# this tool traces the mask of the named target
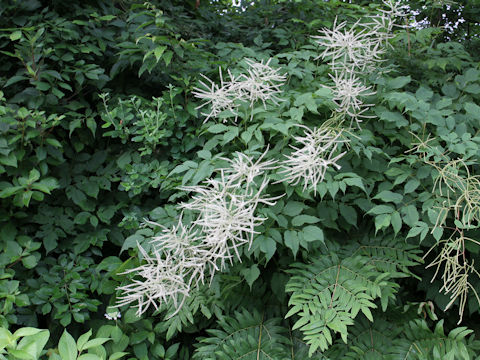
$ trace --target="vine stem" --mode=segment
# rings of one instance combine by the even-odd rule
[[[260,356],[261,344],[263,327],[264,317],[264,312],[262,315],[262,318],[259,330],[259,337],[257,351],[257,360],[261,359],[260,358]]]

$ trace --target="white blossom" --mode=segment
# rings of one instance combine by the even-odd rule
[[[207,82],[200,81],[202,88],[195,88],[193,92],[194,96],[204,101],[197,109],[204,107],[209,105],[209,112],[203,112],[202,115],[206,116],[205,122],[212,118],[217,118],[223,111],[230,110],[235,116],[235,123],[238,117],[238,107],[246,103],[252,109],[255,102],[261,101],[265,107],[268,100],[276,104],[281,100],[277,95],[281,93],[280,87],[284,83],[286,79],[285,75],[279,74],[280,69],[275,69],[270,66],[271,58],[266,62],[256,62],[247,58],[246,60],[248,67],[247,74],[242,74],[236,77],[228,69],[229,81],[224,81],[221,69],[219,69],[220,81],[220,86],[202,74],[201,75]]]
[[[345,73],[361,73],[374,70],[376,64],[382,61],[381,57],[385,53],[385,48],[388,44],[388,40],[392,38],[392,33],[394,22],[396,17],[405,16],[404,11],[405,7],[401,6],[399,2],[391,0],[382,1],[387,9],[380,9],[378,13],[369,17],[367,22],[358,21],[348,28],[347,22],[337,23],[337,17],[335,20],[332,29],[326,28],[320,30],[320,35],[313,37],[318,45],[325,48],[319,57],[325,59],[329,59],[329,63],[332,69],[338,71]]]
[[[249,101],[251,108],[256,101],[261,100],[265,108],[266,106],[266,101],[270,100],[277,105],[282,100],[276,96],[281,93],[280,86],[284,83],[286,79],[285,75],[280,75],[279,73],[280,69],[274,69],[269,66],[271,58],[264,64],[263,61],[255,62],[249,59],[245,59],[249,67],[248,71],[248,75],[243,74],[240,78],[242,80],[237,83],[237,90],[240,95],[239,98],[244,101]]]
[[[254,179],[263,175],[265,171],[272,168],[273,161],[261,162],[265,153],[254,163],[252,158],[238,152],[235,159],[229,161],[232,166],[225,169],[219,169],[220,179],[209,179],[202,185],[180,188],[194,194],[189,202],[180,204],[181,208],[196,212],[198,216],[194,224],[199,227],[204,235],[204,246],[211,251],[212,261],[220,263],[220,268],[224,267],[227,260],[232,262],[234,258],[240,259],[239,248],[243,245],[251,246],[254,234],[256,234],[255,227],[263,223],[265,219],[254,215],[258,204],[274,205],[277,198],[262,197],[261,194],[268,184],[268,180],[264,177],[262,181],[257,184]]]
[[[355,23],[352,27],[347,28],[347,22],[338,23],[336,18],[332,29],[325,28],[320,31],[321,35],[312,37],[316,40],[317,44],[325,48],[320,57],[330,59],[330,65],[332,69],[344,72],[353,72],[365,70],[367,66],[374,62],[379,60],[383,50],[379,45],[372,40],[369,32],[365,29],[358,30],[358,26],[359,22]]]
[[[375,94],[375,92],[371,90],[371,86],[368,87],[364,85],[359,78],[352,73],[338,73],[336,72],[334,76],[330,74],[330,76],[334,82],[334,86],[330,88],[334,94],[333,101],[336,106],[336,112],[343,114],[348,115],[353,122],[360,123],[362,117],[369,117],[362,114],[372,105],[368,104],[364,104],[360,97],[370,96]]]
[[[263,161],[264,156],[268,153],[268,145],[266,150],[254,163],[252,158],[242,153],[238,152],[237,151],[235,159],[230,159],[222,158],[222,159],[228,161],[230,166],[223,169],[219,169],[223,174],[227,176],[230,182],[242,182],[244,181],[249,184],[253,183],[254,179],[259,176],[262,176],[266,171],[275,169],[274,164],[278,161],[274,160]]]
[[[152,305],[158,311],[158,303],[171,301],[177,309],[182,305],[185,298],[189,296],[190,286],[184,281],[182,263],[177,263],[170,257],[162,258],[160,252],[154,252],[152,257],[137,243],[138,248],[142,254],[145,264],[133,269],[127,271],[122,274],[135,273],[136,277],[130,284],[116,288],[123,293],[117,299],[117,307],[136,302],[137,312],[138,317]]]
[[[280,174],[284,176],[283,180],[295,186],[303,180],[304,186],[304,190],[310,187],[316,195],[316,189],[318,184],[323,181],[326,172],[329,167],[333,167],[339,170],[340,166],[336,163],[346,152],[335,155],[338,145],[344,142],[341,138],[341,131],[336,131],[329,128],[315,128],[312,130],[305,126],[298,125],[305,129],[303,136],[294,136],[294,138],[301,146],[291,146],[294,151],[289,155],[285,155],[286,159],[282,162]]]
[[[206,116],[204,123],[208,121],[212,117],[214,118],[218,116],[224,111],[228,110],[237,116],[236,109],[239,105],[239,103],[235,101],[238,99],[238,93],[235,86],[236,80],[229,70],[230,81],[224,81],[222,74],[221,68],[219,68],[220,81],[220,85],[218,85],[202,74],[200,74],[207,82],[199,81],[203,88],[195,88],[193,92],[194,96],[205,101],[201,105],[196,108],[197,109],[210,105],[210,111],[202,113],[202,115]]]
[[[227,160],[232,166],[219,170],[219,178],[206,180],[203,185],[180,188],[194,194],[190,201],[179,206],[184,211],[189,211],[196,215],[195,220],[187,226],[183,223],[181,215],[176,226],[169,228],[163,227],[162,232],[151,240],[152,255],[147,254],[145,250],[138,244],[139,249],[146,263],[125,273],[135,273],[135,279],[130,284],[117,288],[122,294],[117,301],[117,307],[136,302],[139,316],[152,305],[157,310],[162,303],[172,303],[176,310],[171,316],[175,315],[181,308],[185,300],[189,296],[191,287],[203,283],[207,273],[212,279],[216,271],[222,270],[228,262],[232,263],[234,259],[241,260],[241,247],[245,245],[251,246],[254,234],[259,233],[254,229],[266,219],[255,215],[257,204],[274,205],[277,198],[271,198],[260,195],[268,185],[264,172],[274,168],[274,161],[262,161],[268,149],[255,162],[252,157],[238,152],[232,160]],[[162,227],[160,224],[152,224]]]

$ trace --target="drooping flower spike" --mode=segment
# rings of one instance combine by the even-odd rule
[[[224,111],[231,111],[235,116],[234,122],[238,119],[238,115],[237,109],[243,104],[247,104],[251,109],[257,101],[261,101],[265,108],[267,101],[272,101],[275,105],[282,101],[278,96],[281,92],[280,88],[284,83],[286,79],[285,75],[279,74],[280,69],[275,69],[270,66],[271,59],[264,63],[264,61],[258,62],[249,59],[245,59],[248,66],[247,74],[242,74],[236,77],[228,69],[229,81],[224,81],[221,69],[219,69],[220,81],[220,85],[218,85],[207,77],[201,74],[205,81],[200,81],[201,87],[194,88],[193,95],[204,102],[197,109],[208,106],[210,111],[201,113],[205,116],[204,124],[211,118],[217,118]],[[225,118],[222,122],[226,122]]]
[[[322,182],[329,167],[333,167],[339,170],[340,166],[336,163],[345,153],[336,154],[337,146],[346,141],[341,138],[341,131],[336,131],[330,128],[314,128],[313,130],[303,125],[297,125],[305,129],[303,136],[294,136],[294,140],[302,146],[291,146],[294,151],[289,155],[285,155],[286,159],[281,164],[282,169],[279,173],[283,176],[283,180],[293,185],[298,185],[302,180],[304,191],[308,188],[312,189],[316,195],[317,185]]]

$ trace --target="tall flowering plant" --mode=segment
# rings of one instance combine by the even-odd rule
[[[349,141],[344,134],[350,130],[331,125],[332,120],[312,129],[302,124],[297,124],[296,128],[303,131],[302,135],[293,136],[296,145],[291,145],[292,151],[281,160],[266,160],[269,147],[256,159],[241,152],[235,153],[231,159],[226,159],[228,166],[217,170],[217,176],[207,180],[201,185],[179,187],[191,195],[190,200],[178,205],[178,210],[194,219],[186,225],[181,215],[176,226],[163,229],[162,234],[151,239],[152,253],[148,253],[139,245],[145,264],[127,272],[136,275],[132,283],[118,288],[122,292],[117,306],[136,303],[138,316],[152,306],[158,309],[161,303],[171,303],[178,312],[193,288],[205,282],[234,261],[240,261],[244,247],[250,248],[258,227],[267,219],[256,214],[258,206],[273,206],[280,197],[272,197],[265,195],[269,182],[267,172],[276,170],[281,182],[291,185],[303,184],[303,190],[310,189],[316,194],[318,184],[323,181],[328,168],[340,169],[339,160],[347,153],[340,151],[341,146]],[[383,46],[390,37],[394,17],[400,14],[399,7],[390,0],[385,2],[389,10],[385,10],[365,23],[358,22],[348,29],[346,23],[334,24],[333,29],[324,29],[314,39],[324,50],[319,57],[328,60],[332,71],[333,86],[325,86],[331,89],[335,108],[331,118],[342,124],[348,119],[358,125],[370,105],[363,103],[362,97],[373,95],[375,91],[361,82],[361,74],[382,58]],[[199,87],[193,89],[193,95],[202,102],[196,109],[203,109],[204,123],[212,119],[223,118],[224,123],[229,116],[234,116],[233,123],[237,123],[239,117],[250,122],[254,119],[253,107],[260,102],[266,109],[269,102],[275,106],[281,102],[282,87],[287,79],[280,69],[271,67],[271,60],[257,62],[246,58],[247,72],[237,74],[228,69],[226,78],[219,68],[219,84],[202,74]],[[241,114],[241,108],[251,109],[250,114]]]

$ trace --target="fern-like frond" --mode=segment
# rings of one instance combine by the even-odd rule
[[[281,319],[277,318],[265,319],[264,315],[256,311],[252,314],[245,310],[240,312],[236,312],[234,317],[224,317],[218,322],[219,328],[208,330],[210,337],[201,339],[193,356],[193,360],[231,360],[235,359],[250,360],[282,360],[292,359],[289,355],[289,346],[290,341],[286,335],[286,329],[280,325]]]
[[[160,313],[164,315],[164,320],[156,326],[158,331],[166,332],[166,339],[168,340],[175,336],[179,332],[183,331],[190,326],[196,326],[193,324],[198,323],[199,310],[208,320],[213,316],[212,312],[219,316],[223,311],[220,309],[221,303],[212,289],[207,286],[201,286],[201,287],[192,291],[191,295],[185,299],[184,303],[181,309],[177,309],[169,303],[165,303],[161,305],[156,313]]]
[[[443,328],[443,319],[436,324],[434,331],[431,331],[425,320],[416,320],[410,322],[405,326],[403,338],[396,340],[393,349],[394,359],[415,360],[445,359],[454,360],[458,359],[464,360],[477,359],[476,355],[474,351],[479,349],[480,341],[466,338],[474,331],[463,327],[455,328],[446,335]]]
[[[349,336],[348,350],[344,357],[346,359],[364,360],[381,359],[391,359],[393,343],[402,329],[380,317],[375,317],[374,323],[367,321],[365,318],[356,320],[355,325],[350,329]]]
[[[372,265],[368,264],[369,259],[361,256],[347,257],[341,260],[335,252],[327,255],[321,255],[309,264],[294,264],[289,272],[293,275],[287,284],[286,291],[292,293],[289,302],[291,308],[286,317],[297,314],[299,318],[292,329],[299,329],[303,332],[305,341],[310,346],[309,355],[313,353],[318,349],[325,351],[333,342],[332,332],[340,334],[343,340],[347,341],[347,326],[352,325],[354,319],[360,311],[369,319],[373,321],[370,309],[376,308],[373,300],[381,295],[381,279],[383,275],[378,273]]]
[[[417,265],[423,262],[422,258],[418,255],[423,252],[417,246],[408,244],[404,240],[400,240],[391,236],[386,236],[381,238],[372,238],[368,237],[350,246],[351,255],[361,255],[370,258],[370,262],[378,271],[389,273],[391,277],[403,277],[416,276],[408,268]]]
[[[369,259],[369,264],[373,265],[380,274],[384,274],[381,298],[380,298],[382,310],[386,311],[390,299],[395,302],[397,289],[400,287],[393,279],[413,276],[420,280],[420,278],[409,270],[409,267],[415,266],[423,262],[422,258],[417,255],[423,252],[415,246],[409,244],[402,240],[397,239],[392,236],[387,236],[380,238],[365,238],[359,242],[348,246],[342,253],[352,256],[359,255]]]

